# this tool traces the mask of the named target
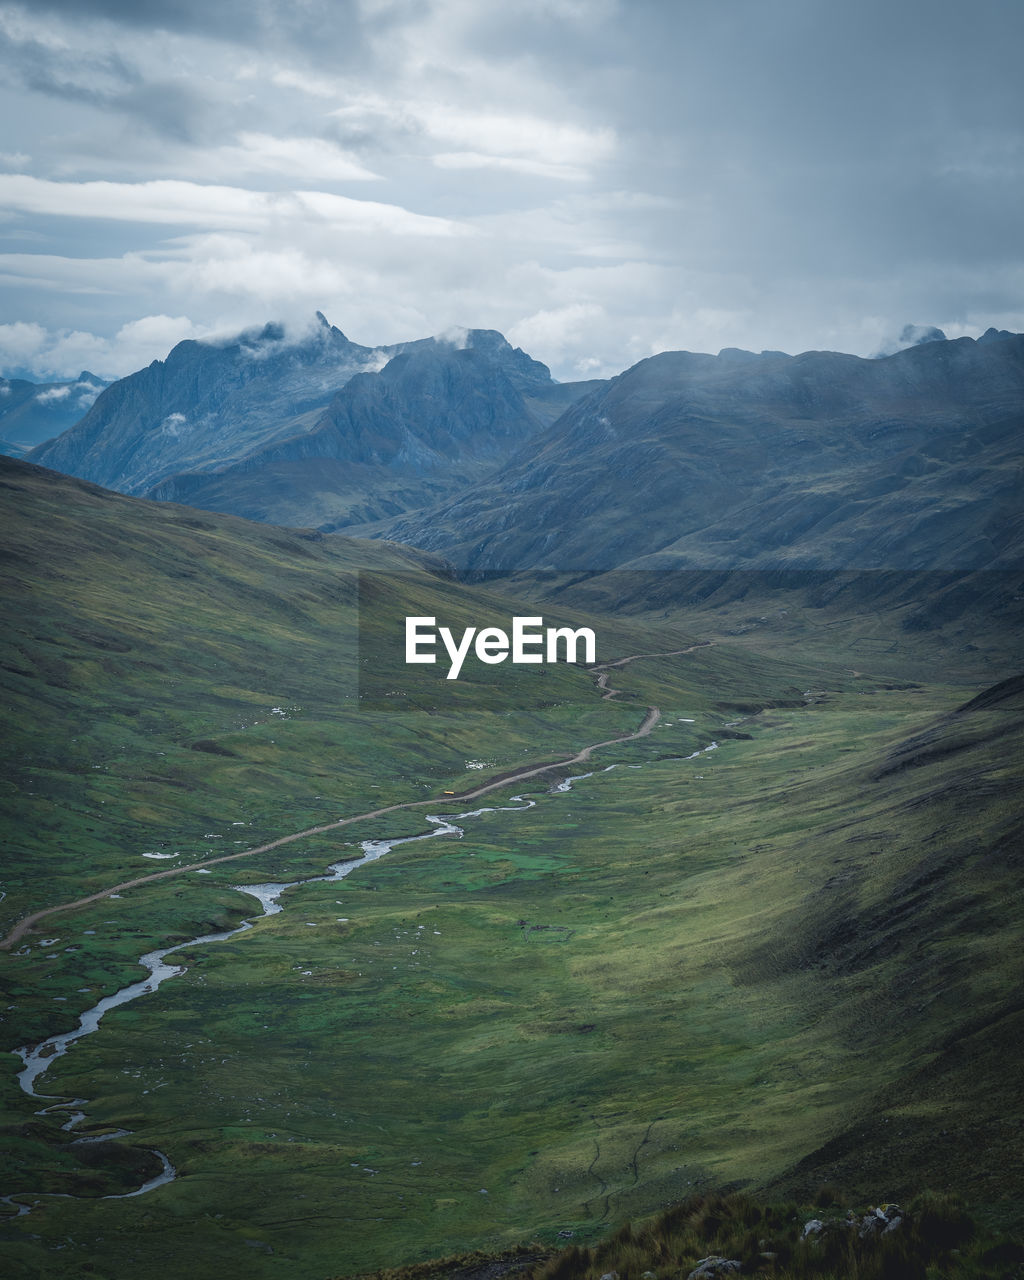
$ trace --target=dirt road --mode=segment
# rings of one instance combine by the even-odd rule
[[[253,848],[148,874],[124,881],[82,898],[35,912],[19,921],[0,943],[0,949],[9,949],[21,940],[30,929],[46,918],[100,901],[112,894],[219,864],[254,856],[296,841],[336,830],[350,824],[402,810],[429,807],[435,809],[475,799],[491,791],[533,778],[549,770],[587,762],[595,750],[648,736],[660,718],[660,709],[650,705],[640,726],[632,733],[589,745],[575,755],[499,775],[473,790],[421,800],[404,802],[372,810],[293,833]],[[622,691],[608,688],[608,670],[642,658],[674,656],[691,652],[702,644],[664,654],[636,654],[589,668],[605,698],[613,698]]]

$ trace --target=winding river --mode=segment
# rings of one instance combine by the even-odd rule
[[[77,1029],[50,1037],[34,1047],[23,1047],[15,1051],[25,1064],[18,1074],[19,1085],[30,1098],[48,1103],[35,1114],[66,1112],[69,1117],[61,1129],[71,1132],[86,1118],[86,1099],[73,1099],[37,1092],[36,1083],[75,1042],[97,1031],[105,1013],[156,991],[163,982],[185,972],[185,967],[167,960],[177,952],[208,943],[224,941],[253,928],[253,920],[247,920],[234,929],[198,936],[180,944],[147,952],[138,961],[150,974],[106,997],[81,1015]],[[536,801],[515,795],[511,805],[478,808],[454,814],[424,815],[431,829],[412,836],[360,842],[362,856],[330,864],[326,874],[288,882],[272,882],[232,886],[238,891],[258,900],[263,910],[255,920],[283,911],[280,898],[287,890],[310,884],[337,882],[368,864],[377,861],[398,846],[441,836],[462,836],[466,833],[458,823],[494,812],[520,812],[535,807]],[[145,1194],[173,1180],[177,1172],[165,1153],[152,1148],[153,1155],[160,1161],[161,1171],[133,1191],[101,1198],[122,1199]],[[32,1205],[45,1197],[75,1198],[57,1193],[13,1193],[0,1196],[0,1202],[15,1207],[19,1215],[29,1213]],[[567,777],[549,788],[548,795],[570,792],[573,784],[593,777],[595,772],[609,772],[619,766],[612,764],[601,770]],[[130,1136],[131,1131],[119,1130],[74,1138],[75,1143],[97,1142]],[[717,741],[684,758],[695,759],[718,748]]]

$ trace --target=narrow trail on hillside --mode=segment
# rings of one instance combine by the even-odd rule
[[[55,914],[71,911],[102,900],[113,894],[220,864],[258,855],[296,841],[336,830],[348,825],[394,812],[444,804],[455,804],[474,799],[491,791],[535,777],[549,770],[587,762],[595,750],[648,736],[660,719],[660,708],[650,705],[638,729],[631,733],[591,744],[572,756],[501,774],[473,790],[420,800],[397,803],[299,831],[247,850],[191,863],[127,880],[79,899],[35,912],[19,921],[0,943],[0,950],[9,950],[37,923]],[[715,643],[704,641],[682,649],[665,653],[636,654],[588,668],[605,699],[612,699],[623,691],[608,687],[609,670],[640,659],[678,656]]]
[[[670,657],[688,654],[698,649],[714,645],[715,641],[701,641],[683,649],[658,653],[649,653],[632,655],[606,663],[598,664],[591,668],[592,674],[602,670],[603,674],[597,676],[597,688],[603,690],[603,700],[610,700],[623,691],[609,686],[608,682],[610,678],[608,672],[613,668],[622,666],[640,659]]]

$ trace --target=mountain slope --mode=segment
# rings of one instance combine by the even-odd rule
[[[876,361],[821,351],[795,356],[724,351],[716,357],[670,352],[643,361],[570,409],[554,427],[528,444],[507,465],[454,501],[380,526],[388,537],[439,551],[468,568],[604,569],[626,565],[649,568],[981,568],[1018,563],[1024,555],[1024,492],[1020,468],[1024,407],[1024,335],[996,335],[990,339],[931,342]]]
[[[209,474],[192,473],[172,476],[150,490],[148,496],[274,522],[334,529],[420,506],[458,490],[506,459],[515,449],[551,423],[565,407],[600,383],[555,384],[547,369],[492,331],[473,330],[458,344],[436,338],[407,344],[378,372],[356,374],[336,395],[311,430],[254,451],[238,463]]]
[[[1012,1199],[1024,1197],[1024,1169],[1020,1147],[1019,1049],[1024,1028],[1019,947],[1010,939],[1020,930],[1021,881],[1024,876],[1024,820],[1019,803],[1020,769],[1024,739],[1024,677],[1016,676],[999,683],[888,748],[864,781],[865,819],[842,827],[846,844],[866,848],[886,840],[868,828],[886,821],[916,833],[912,853],[895,877],[886,877],[877,857],[870,876],[837,876],[831,900],[811,899],[790,947],[776,950],[775,962],[837,975],[854,989],[859,977],[888,970],[892,979],[883,999],[874,1000],[870,1017],[860,1019],[856,1004],[850,1013],[850,1033],[877,1047],[928,1031],[928,1038],[895,1087],[882,1088],[855,1120],[775,1182],[775,1190],[807,1197],[825,1182],[868,1193],[880,1185],[899,1199],[923,1185],[949,1187],[977,1205]]]
[[[135,860],[162,828],[197,849],[223,805],[254,805],[262,829],[281,834],[365,794],[368,774],[397,798],[420,797],[428,777],[440,788],[463,779],[465,762],[489,744],[503,762],[520,763],[526,748],[567,753],[639,720],[633,708],[603,702],[579,668],[495,668],[492,690],[466,679],[451,687],[434,667],[405,669],[405,685],[417,676],[434,711],[452,715],[442,741],[423,713],[412,719],[365,706],[359,692],[388,649],[403,650],[404,615],[437,615],[458,630],[491,617],[507,620],[517,603],[449,580],[449,566],[434,556],[393,544],[262,525],[219,514],[135,499],[18,460],[0,457],[0,606],[0,675],[4,728],[0,748],[0,815],[17,854],[4,867],[0,916],[8,919],[23,891],[38,905]],[[651,633],[607,626],[602,643],[651,645]],[[370,610],[359,584],[369,573],[389,605]],[[502,709],[500,749],[492,740],[496,705]],[[272,711],[290,706],[287,725]]]
[[[269,325],[225,343],[186,341],[178,344],[166,358],[109,386],[77,426],[31,453],[32,462],[128,493],[141,494],[167,476],[187,467],[208,468],[222,465],[271,441],[309,428],[334,393],[360,369],[379,366],[389,354],[355,344],[318,314],[315,331],[296,342],[279,326]]]
[[[568,405],[599,383],[555,384],[547,368],[512,346],[497,332],[481,330],[370,349],[351,342],[319,314],[314,332],[297,341],[272,324],[226,343],[183,341],[165,359],[111,385],[79,423],[31,452],[30,461],[136,496],[148,496],[275,523],[331,529],[382,518],[439,500],[480,476],[553,421]]]

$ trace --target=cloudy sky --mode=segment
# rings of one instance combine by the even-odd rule
[[[1024,2],[1015,0],[406,0],[0,0],[0,371],[38,377],[125,374],[161,356],[181,337],[219,335],[275,318],[300,328],[318,308],[353,339],[368,345],[425,336],[457,326],[497,328],[565,379],[614,373],[658,349],[829,348],[874,355],[910,321],[974,336],[990,325],[1024,331],[1024,272],[1020,223],[1024,198]]]

